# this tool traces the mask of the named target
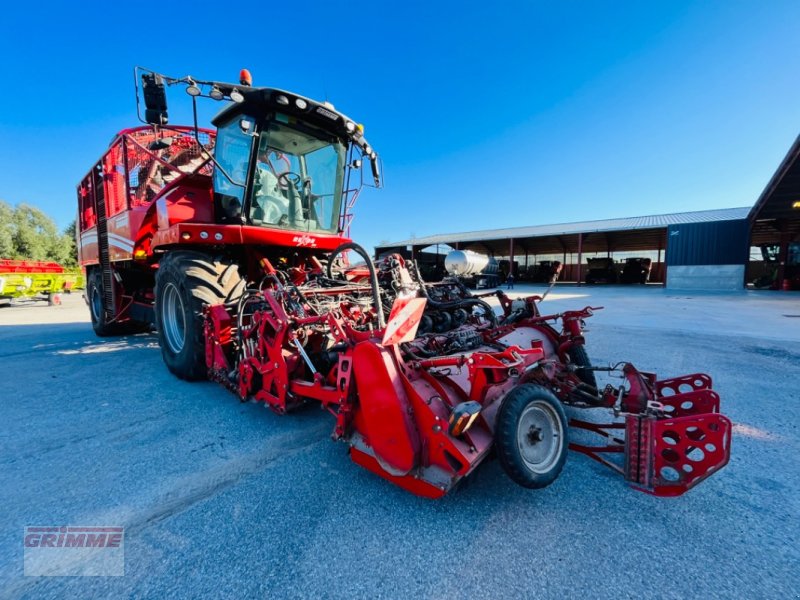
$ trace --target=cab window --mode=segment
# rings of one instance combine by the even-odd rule
[[[215,149],[215,157],[217,164],[214,170],[214,188],[216,201],[221,211],[222,220],[233,220],[237,221],[241,219],[245,188],[250,160],[252,141],[252,136],[245,132],[241,124],[242,120],[248,121],[250,125],[249,132],[253,129],[254,120],[248,117],[235,119],[226,125],[218,128]]]

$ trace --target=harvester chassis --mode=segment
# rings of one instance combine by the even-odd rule
[[[436,499],[454,488],[494,453],[511,479],[530,489],[549,485],[561,474],[569,447],[619,472],[636,488],[659,496],[680,495],[721,468],[730,456],[731,422],[719,413],[720,402],[708,375],[696,374],[663,381],[624,362],[608,368],[591,366],[585,344],[583,323],[596,310],[591,307],[550,315],[539,312],[543,297],[511,298],[499,291],[473,295],[457,278],[428,285],[414,263],[395,253],[375,263],[364,249],[349,240],[349,227],[365,175],[379,188],[382,168],[376,151],[364,137],[364,128],[326,102],[320,102],[281,89],[253,87],[250,72],[242,70],[238,84],[169,77],[137,67],[137,108],[140,82],[145,126],[120,131],[77,187],[79,260],[87,270],[87,297],[94,331],[100,336],[136,332],[155,324],[164,361],[170,372],[186,380],[214,379],[245,400],[262,403],[280,415],[314,401],[334,417],[333,438],[348,444],[352,461],[415,494]],[[183,86],[196,109],[197,97],[231,101],[212,121],[217,130],[168,125],[166,89]],[[496,275],[498,264],[463,252],[461,274]],[[583,408],[607,410],[613,417],[607,424],[576,417]],[[621,385],[598,388],[597,374],[605,370],[622,377]],[[596,444],[570,438],[570,429],[594,436]],[[496,295],[501,315],[486,301]],[[351,254],[361,255],[363,266],[350,263]]]

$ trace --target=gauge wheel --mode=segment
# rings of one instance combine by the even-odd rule
[[[568,446],[567,418],[562,405],[550,391],[538,385],[524,384],[513,389],[503,400],[498,413],[495,431],[495,444],[498,458],[507,475],[518,484],[527,488],[542,488],[551,484],[559,475],[565,463]]]

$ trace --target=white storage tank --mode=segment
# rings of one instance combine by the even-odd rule
[[[469,250],[453,250],[446,255],[444,263],[446,269],[449,274],[460,277],[464,277],[481,274],[489,266],[491,261],[489,257]],[[490,268],[487,272],[491,272]]]

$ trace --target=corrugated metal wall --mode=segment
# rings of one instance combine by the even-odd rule
[[[744,220],[735,220],[672,225],[668,227],[666,259],[667,266],[690,265],[725,265],[746,264],[749,256],[749,221]]]

